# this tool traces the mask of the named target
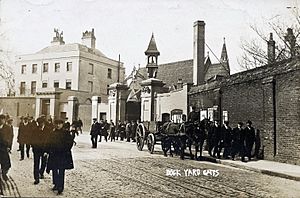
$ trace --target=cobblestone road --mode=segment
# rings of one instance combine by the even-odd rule
[[[97,149],[91,149],[88,135],[80,135],[77,139],[77,144],[73,149],[75,169],[67,171],[66,178],[65,189],[62,197],[153,197],[258,197],[300,197],[300,182],[260,174],[255,172],[247,171],[212,163],[187,160],[182,161],[177,157],[163,157],[159,151],[152,155],[145,151],[138,152],[134,143],[118,142],[101,142]],[[12,168],[9,173],[9,180],[3,184],[6,196],[25,197],[56,197],[56,194],[51,191],[52,183],[50,175],[46,175],[45,179],[41,181],[39,185],[33,185],[33,162],[32,158],[19,161],[19,155],[15,147],[12,156]],[[167,171],[172,169],[180,171],[181,176],[166,176]],[[198,172],[194,172],[195,175],[186,176],[184,170],[194,170],[200,169],[200,175],[196,176]],[[219,175],[217,177],[204,175],[209,170],[218,170]],[[155,150],[159,150],[158,146]]]

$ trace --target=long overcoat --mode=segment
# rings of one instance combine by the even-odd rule
[[[47,170],[62,169],[73,169],[74,167],[72,154],[71,149],[73,145],[73,138],[71,134],[67,131],[63,129],[56,129],[52,132],[49,144],[49,157],[47,166]]]

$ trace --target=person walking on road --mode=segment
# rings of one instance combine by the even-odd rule
[[[111,119],[110,124],[110,128],[109,139],[112,141],[110,142],[115,141],[115,125],[113,121]]]
[[[255,130],[252,126],[252,123],[249,119],[246,124],[247,124],[247,127],[244,129],[245,133],[245,148],[246,153],[245,153],[248,158],[249,162],[250,161],[252,156],[251,155],[252,149],[256,138],[255,135]]]
[[[9,154],[11,150],[12,146],[13,134],[11,128],[6,123],[6,116],[2,114],[0,116],[0,162],[2,173],[2,177],[4,180],[8,180],[7,174],[9,169],[11,168],[11,163]]]
[[[224,148],[223,157],[225,159],[229,159],[229,156],[231,152],[230,153],[231,148],[232,134],[232,130],[230,126],[229,125],[229,121],[225,121],[222,127],[222,130],[223,142],[219,151],[220,152],[222,148]]]
[[[71,149],[73,145],[74,140],[70,132],[63,127],[64,122],[61,120],[56,120],[55,123],[55,128],[50,137],[49,152],[49,158],[47,166],[47,170],[48,174],[52,169],[52,177],[54,186],[53,186],[52,190],[54,191],[58,191],[57,195],[63,194],[62,193],[64,189],[65,177],[65,170],[72,169],[74,168],[73,160],[72,155]]]
[[[243,132],[243,127],[242,129],[243,123],[241,122],[240,121],[237,125],[237,127],[233,129],[232,134],[232,140],[231,155],[231,159],[234,160],[235,160],[235,156],[239,153],[239,155],[242,155],[243,151],[242,138],[241,140]]]
[[[24,160],[24,150],[26,146],[26,155],[28,159],[29,157],[30,145],[29,143],[30,139],[30,135],[31,129],[28,121],[28,117],[24,117],[23,120],[24,121],[20,123],[18,131],[17,141],[19,144],[19,150],[21,154],[21,156],[20,160]]]
[[[100,125],[97,121],[97,118],[93,118],[93,123],[91,127],[90,134],[91,136],[92,148],[97,148],[97,138],[100,132]]]
[[[51,130],[47,124],[46,126],[46,119],[41,117],[37,119],[37,125],[34,130],[33,128],[32,130],[33,132],[31,138],[31,144],[33,148],[34,168],[33,172],[34,178],[34,185],[39,184],[39,179],[44,179],[44,172],[46,168],[47,160],[48,157],[47,154],[49,143],[50,130]]]

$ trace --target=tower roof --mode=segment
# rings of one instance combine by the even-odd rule
[[[145,51],[145,55],[154,55],[152,54],[156,55],[160,55],[160,52],[158,51],[154,36],[153,32],[152,34],[151,39],[148,46],[147,50]]]
[[[225,38],[224,37],[224,41],[221,54],[221,61],[228,61],[227,49],[226,48]]]
[[[224,41],[222,49],[220,62],[226,71],[230,74],[230,70],[228,58],[226,46],[225,40],[225,36],[224,39]]]

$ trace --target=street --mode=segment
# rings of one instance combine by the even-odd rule
[[[299,197],[300,182],[261,174],[218,164],[214,164],[209,162],[189,160],[180,160],[178,156],[170,157],[164,157],[162,153],[159,145],[155,146],[155,154],[149,154],[144,146],[144,151],[138,151],[136,147],[135,143],[131,143],[118,141],[114,142],[100,142],[97,149],[92,149],[89,134],[81,134],[75,139],[77,143],[73,148],[73,154],[75,169],[66,171],[65,188],[62,197],[216,197]],[[5,196],[26,197],[56,197],[56,193],[51,191],[52,185],[51,175],[45,174],[45,178],[37,185],[33,185],[33,165],[32,152],[29,159],[19,161],[19,154],[17,151],[18,144],[14,142],[14,147],[11,155],[12,167],[9,172],[9,180],[4,183],[4,192]]]

